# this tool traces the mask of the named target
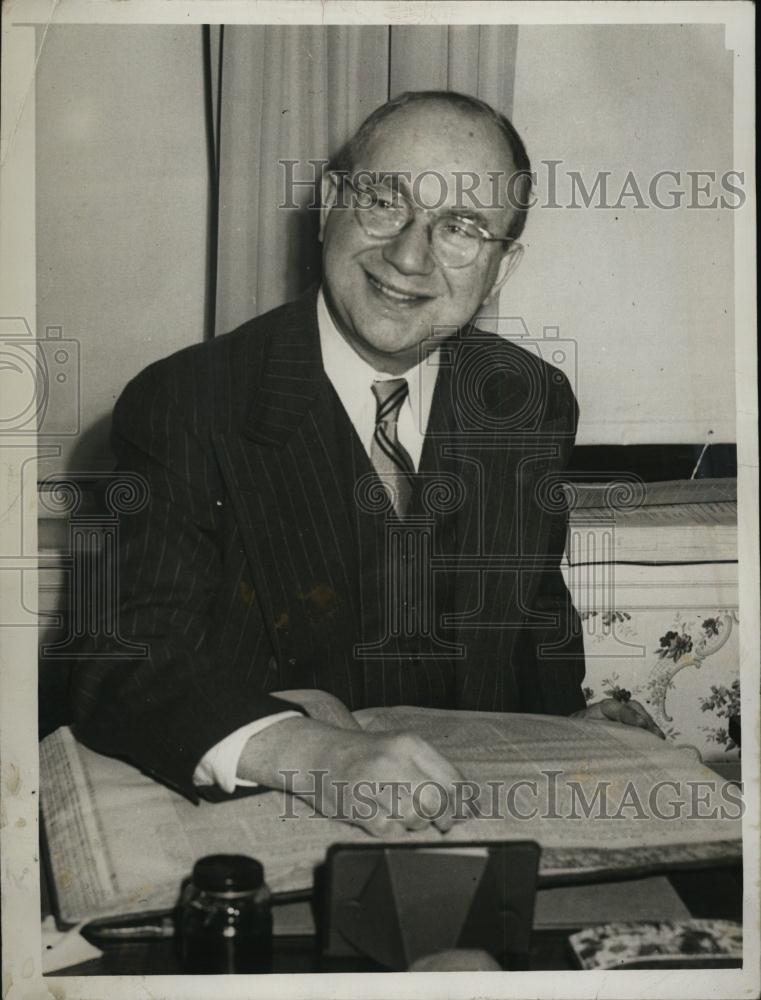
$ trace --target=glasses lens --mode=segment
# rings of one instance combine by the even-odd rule
[[[459,267],[466,266],[474,261],[480,250],[483,243],[482,238],[476,229],[461,220],[454,218],[445,218],[437,221],[433,228],[432,237],[432,244],[434,252],[438,258],[446,267]]]
[[[388,188],[365,185],[357,185],[357,197],[355,208],[358,219],[367,233],[377,237],[388,237],[394,235],[403,229],[409,220],[411,209],[402,196]]]

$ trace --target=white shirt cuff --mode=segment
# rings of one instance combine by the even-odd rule
[[[289,710],[281,712],[258,719],[236,730],[209,749],[204,755],[195,770],[193,777],[194,784],[200,786],[217,785],[227,793],[233,794],[237,785],[257,788],[257,782],[237,778],[237,770],[240,757],[246,743],[251,737],[278,722],[293,717],[299,717],[302,713]]]

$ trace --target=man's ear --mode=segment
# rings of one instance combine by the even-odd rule
[[[326,170],[322,175],[321,185],[320,224],[318,238],[322,242],[329,213],[336,203],[338,192],[338,183],[334,174]]]
[[[502,288],[507,280],[517,267],[522,256],[523,250],[523,245],[513,242],[501,256],[496,277],[492,286],[482,304],[483,305],[488,305],[494,302],[497,298]]]

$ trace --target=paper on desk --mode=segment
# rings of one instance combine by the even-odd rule
[[[596,787],[606,785],[615,804],[631,783],[643,803],[654,785],[665,782],[681,789],[696,781],[717,783],[717,777],[681,751],[638,728],[557,717],[402,708],[359,711],[355,717],[367,731],[413,730],[426,739],[480,787],[517,788],[515,804],[525,821],[501,808],[495,818],[478,818],[469,818],[446,835],[429,830],[412,833],[407,840],[441,847],[478,841],[520,839],[536,840],[542,846],[541,877],[569,873],[577,880],[597,871],[665,868],[672,864],[740,856],[740,825],[737,819],[647,816],[646,822],[628,814],[597,817],[577,810],[572,819],[571,780],[591,803]],[[264,863],[268,886],[276,892],[311,888],[315,869],[332,843],[369,843],[373,839],[360,828],[320,817],[309,802],[273,791],[218,805],[195,806],[123,762],[98,755],[77,743],[69,730],[62,728],[42,741],[40,766],[44,823],[61,915],[73,922],[86,917],[121,915],[174,906],[181,882],[202,854],[247,852]],[[525,785],[529,782],[544,790],[546,774],[563,774],[556,784],[557,818],[544,818]],[[708,807],[720,794],[716,787]]]
[[[592,885],[565,886],[541,889],[537,892],[534,919],[534,929],[577,927],[625,921],[669,921],[690,919],[689,911],[668,880],[662,876]]]
[[[58,931],[53,916],[48,916],[43,920],[41,937],[42,941],[42,973],[46,975],[102,956],[102,951],[87,941],[80,933],[85,921],[81,922],[74,927],[67,931]]]

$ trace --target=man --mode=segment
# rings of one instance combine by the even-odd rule
[[[415,734],[373,734],[323,721],[289,690],[314,688],[334,695],[350,708],[397,704],[487,710],[582,714],[583,651],[578,624],[558,568],[567,525],[564,505],[550,502],[548,488],[569,458],[576,426],[576,402],[563,375],[520,348],[471,326],[482,305],[494,300],[513,266],[526,212],[528,157],[510,122],[476,99],[445,93],[406,94],[373,113],[324,179],[321,233],[324,269],[323,289],[246,324],[236,331],[152,365],[128,386],[114,409],[113,440],[119,468],[145,476],[151,497],[146,508],[123,523],[119,563],[121,632],[148,650],[133,660],[110,659],[104,640],[86,647],[75,676],[74,699],[78,737],[103,752],[121,755],[193,798],[208,784],[232,793],[242,783],[284,787],[283,771],[327,770],[330,782],[434,780],[449,790],[462,775]],[[363,825],[382,836],[427,825],[430,817],[406,798],[394,819],[381,811]],[[608,701],[590,713],[651,727],[644,710]],[[454,816],[431,804],[437,827],[448,830]],[[463,179],[490,181],[469,197]],[[426,536],[427,555],[404,551]],[[427,573],[428,588],[409,583],[417,572]]]

